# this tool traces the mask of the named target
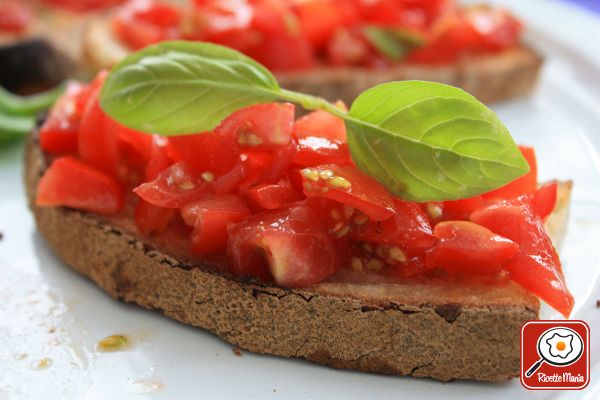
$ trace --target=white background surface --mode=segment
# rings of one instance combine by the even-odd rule
[[[114,301],[87,280],[79,276],[56,259],[35,229],[32,218],[26,208],[21,179],[21,149],[0,149],[0,232],[5,233],[0,245],[0,399],[134,399],[146,397],[155,399],[178,398],[219,399],[224,398],[339,399],[427,399],[441,397],[445,399],[600,399],[600,310],[595,306],[600,296],[600,19],[580,10],[556,1],[533,0],[504,2],[528,23],[530,40],[545,54],[547,61],[539,87],[532,96],[493,107],[519,142],[536,146],[542,179],[574,179],[576,183],[567,239],[561,253],[569,285],[576,298],[573,318],[586,320],[591,328],[591,385],[583,391],[554,391],[530,392],[521,387],[517,379],[499,384],[467,382],[439,383],[431,380],[391,377],[331,369],[306,362],[244,353],[236,358],[231,346],[208,333],[182,325],[159,314]],[[98,340],[115,333],[129,334],[135,342],[128,351],[113,353],[96,353],[93,348]],[[31,367],[43,357],[50,357],[53,365],[41,371]],[[551,310],[545,310],[545,317],[558,318]]]

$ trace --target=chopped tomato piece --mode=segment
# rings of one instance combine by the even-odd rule
[[[261,184],[248,189],[245,194],[245,197],[252,209],[261,210],[271,210],[279,208],[287,204],[301,200],[303,196],[288,185],[280,184]]]
[[[501,50],[511,46],[518,42],[520,35],[523,30],[523,25],[516,18],[509,14],[506,10],[483,5],[465,7],[462,11],[468,24],[471,25],[477,34],[480,48],[491,50]]]
[[[525,203],[529,205],[532,212],[543,220],[544,220],[552,213],[555,208],[557,200],[558,186],[557,182],[553,182],[545,185],[533,192],[518,197],[517,200]]]
[[[542,221],[538,216],[534,215],[529,206],[525,204],[515,205],[505,202],[500,202],[478,210],[471,215],[471,221],[489,229],[493,232],[517,243],[520,247],[516,255],[506,266],[512,280],[533,293],[567,317],[572,310],[574,301],[573,297],[567,288],[559,257],[546,231]]]
[[[143,199],[151,204],[161,207],[168,208],[180,208],[191,202],[199,200],[205,197],[211,193],[211,189],[210,184],[200,177],[184,162],[178,162],[162,172],[153,180],[142,184],[134,189],[134,192]]]
[[[360,215],[356,216],[353,221],[352,239],[377,244],[383,244],[393,246],[397,246],[411,256],[419,254],[433,246],[437,242],[432,233],[432,229],[428,218],[424,211],[415,203],[403,201],[396,198],[393,199],[394,213],[393,217],[383,221],[371,221]]]
[[[365,38],[354,30],[348,29],[338,29],[335,33],[331,40],[329,42],[326,50],[328,63],[334,66],[361,65],[366,63],[372,53]]]
[[[227,229],[229,224],[241,221],[250,216],[250,213],[242,199],[235,195],[225,195],[227,196],[212,197],[187,204],[181,211],[184,220],[186,224],[193,227],[192,240],[192,252],[202,254],[221,252],[226,251],[228,239]]]
[[[112,21],[113,30],[119,38],[133,49],[139,49],[158,42],[166,40],[172,40],[181,36],[180,27],[182,23],[182,11],[176,6],[151,0],[131,0],[119,8]]]
[[[82,115],[78,133],[78,153],[81,159],[86,163],[114,176],[118,176],[118,167],[120,162],[118,151],[118,131],[121,126],[106,115],[99,105],[99,94],[102,84],[108,75],[104,72],[100,72],[92,84],[93,91],[90,93]]]
[[[336,30],[345,23],[343,14],[340,9],[339,2],[335,0],[309,0],[294,3],[294,7],[302,33],[306,36],[315,49],[322,49]]]
[[[320,137],[305,137],[298,139],[298,150],[293,159],[293,164],[303,167],[310,167],[325,164],[351,165],[351,160],[347,144]]]
[[[174,209],[159,207],[140,199],[140,200],[135,209],[135,221],[137,229],[141,234],[145,235],[164,231],[169,223],[172,219],[174,214]]]
[[[239,151],[231,136],[223,134],[219,132],[205,132],[189,135],[173,136],[169,137],[169,152],[171,157],[175,160],[184,160],[189,167],[199,174],[204,173],[210,173],[218,176],[227,172],[239,161]]]
[[[510,199],[521,195],[535,191],[537,187],[537,165],[534,148],[525,146],[519,146],[519,149],[527,161],[530,168],[529,172],[506,185],[500,188],[484,194],[482,196],[484,200]]]
[[[373,221],[383,221],[394,216],[394,209],[393,198],[384,186],[372,178],[353,167],[330,164],[301,170],[304,193],[308,196],[323,196],[355,208],[363,212]]]
[[[104,214],[112,214],[120,210],[123,204],[123,195],[119,185],[114,179],[102,172],[71,157],[62,157],[55,160],[40,179],[37,187],[36,204],[40,206],[65,206],[81,210]]]
[[[291,140],[292,131],[294,126],[294,120],[295,106],[290,103],[264,103],[246,107],[236,111],[219,124],[215,132],[224,136],[229,136],[233,137],[236,144],[242,147],[248,147],[288,145]]]
[[[53,6],[61,7],[67,10],[80,13],[108,8],[114,6],[123,1],[124,0],[42,0],[46,3]]]
[[[86,89],[85,85],[72,81],[68,83],[65,94],[59,98],[52,108],[49,114],[40,130],[40,145],[44,151],[55,154],[71,154],[77,152],[78,145],[77,141],[79,125],[81,113],[77,106],[77,101]]]
[[[436,225],[434,229],[434,236],[439,240],[427,257],[427,263],[434,266],[441,267],[452,273],[481,274],[489,274],[500,271],[516,254],[519,248],[517,244],[510,240],[494,233],[488,229],[469,221],[445,221]]]
[[[229,239],[228,252],[233,261],[231,271],[234,275],[257,277],[266,280],[273,279],[277,284],[290,287],[305,286],[318,283],[342,267],[349,258],[349,249],[346,241],[331,234],[328,214],[329,210],[327,204],[331,203],[324,199],[309,199],[299,203],[294,203],[285,208],[255,215],[229,228]]]
[[[343,120],[322,110],[316,110],[296,120],[293,127],[294,135],[297,139],[312,137],[317,137],[327,139],[331,141],[342,142],[346,142],[346,129]],[[345,110],[346,108],[342,102],[336,105]]]
[[[28,5],[21,1],[13,0],[3,0],[0,4],[0,32],[21,33],[27,31],[34,17],[31,10]]]

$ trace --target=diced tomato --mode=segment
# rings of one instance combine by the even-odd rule
[[[325,164],[352,165],[347,143],[341,143],[320,137],[305,137],[298,140],[298,150],[293,159],[293,164],[302,167],[310,167]]]
[[[136,226],[141,234],[145,234],[156,233],[164,231],[174,215],[173,209],[161,207],[140,199],[135,211],[135,218]],[[144,135],[150,137],[150,147],[148,150],[146,140],[140,141],[135,141],[142,152],[147,152],[145,174],[146,180],[154,180],[160,173],[168,168],[172,163],[166,152],[167,139],[157,135]],[[133,139],[136,136],[128,135],[129,139]]]
[[[133,190],[143,199],[151,204],[161,207],[168,208],[180,208],[191,202],[199,200],[210,194],[212,190],[210,184],[200,177],[184,162],[180,161],[163,171],[153,180],[142,184]]]
[[[301,31],[308,39],[314,48],[318,50],[323,48],[336,30],[345,23],[343,15],[337,0],[308,0],[294,3],[294,10],[297,16]]]
[[[393,217],[395,213],[393,199],[385,187],[372,178],[353,167],[330,164],[301,170],[304,193],[308,196],[323,196],[355,208],[363,212],[373,221],[382,221]]]
[[[62,157],[55,160],[40,179],[37,187],[36,204],[40,206],[65,206],[81,210],[104,214],[112,214],[120,210],[123,204],[123,195],[119,185],[114,179],[102,172],[71,157]]]
[[[366,63],[369,58],[372,54],[369,46],[366,40],[356,30],[348,29],[338,29],[327,45],[326,53],[328,63],[335,66],[360,65]]]
[[[118,152],[118,131],[120,126],[106,115],[99,105],[99,93],[103,82],[107,75],[104,73],[100,73],[92,84],[94,91],[90,93],[82,115],[78,133],[78,153],[81,159],[86,163],[114,176],[118,176],[118,167],[120,162]]]
[[[527,204],[515,205],[505,202],[500,202],[475,211],[471,216],[471,221],[489,229],[493,232],[517,243],[520,247],[516,255],[506,266],[512,280],[533,293],[567,317],[572,310],[574,301],[573,297],[567,288],[559,257],[544,227],[542,220],[532,212]]]
[[[229,229],[229,239],[228,252],[233,261],[231,272],[236,275],[256,277],[266,280],[273,279],[277,284],[290,287],[305,286],[318,283],[342,267],[349,258],[349,249],[345,240],[337,238],[330,233],[328,200],[322,199],[309,199],[299,203],[294,203],[285,208],[254,215]]]
[[[552,182],[541,187],[535,191],[518,197],[517,200],[527,204],[530,206],[532,212],[543,220],[544,220],[552,213],[555,208],[557,200],[558,186],[557,182]]]
[[[354,218],[353,230],[351,234],[353,239],[378,244],[383,244],[393,246],[397,246],[411,257],[420,254],[431,247],[436,243],[436,239],[432,234],[432,229],[428,218],[424,211],[415,203],[403,201],[394,197],[393,201],[394,211],[393,217],[383,221],[370,221],[363,217],[358,216]]]
[[[180,26],[182,23],[182,11],[174,5],[159,2],[152,0],[131,0],[119,8],[112,21],[112,27],[118,37],[133,49],[139,49],[158,42],[166,40],[172,40],[181,37]]]
[[[505,10],[483,5],[476,5],[478,6],[465,7],[462,11],[468,24],[472,26],[477,33],[481,48],[489,50],[501,50],[511,46],[517,43],[523,30],[523,24]]]
[[[427,254],[427,263],[434,266],[441,267],[452,273],[467,274],[484,274],[488,275],[501,270],[507,262],[515,256],[519,248],[517,244],[506,238],[498,235],[486,228],[468,221],[445,221],[436,225],[434,229],[434,236],[439,239],[432,251]]]
[[[440,204],[441,209],[443,213],[441,217],[444,220],[461,220],[468,219],[470,215],[474,210],[483,206],[484,202],[482,196],[475,196],[470,198],[451,201],[446,201]]]
[[[346,128],[343,120],[329,113],[322,110],[316,110],[296,120],[293,126],[294,136],[298,139],[312,137],[317,137],[326,139],[340,143],[346,143]],[[336,105],[345,110],[346,106],[341,102]]]
[[[190,135],[173,136],[169,137],[169,152],[171,157],[175,160],[182,160],[198,174],[205,173],[210,173],[218,176],[227,172],[239,161],[239,151],[232,137],[219,132],[206,132]]]
[[[181,211],[185,223],[193,228],[191,249],[195,253],[203,254],[221,252],[226,251],[228,239],[227,229],[229,224],[239,222],[250,216],[250,212],[241,198],[235,195],[225,195],[227,196],[212,197],[187,204]]]
[[[58,100],[54,105],[40,130],[40,146],[44,151],[55,154],[72,154],[77,152],[78,145],[77,142],[78,132],[81,113],[77,106],[77,102],[79,98],[86,89],[85,86],[77,82],[71,81],[67,84],[66,92]]]
[[[252,209],[257,210],[271,210],[279,208],[287,204],[301,200],[303,196],[288,185],[282,184],[261,184],[248,189],[245,193],[245,198]]]
[[[290,103],[264,103],[246,107],[236,111],[219,124],[219,126],[215,129],[215,133],[228,137],[233,137],[236,144],[242,147],[275,146],[286,145],[290,144],[294,125],[294,120],[295,106]]]
[[[0,4],[0,32],[21,33],[27,31],[34,17],[31,10],[28,5],[21,1],[11,0],[3,0]]]
[[[164,231],[174,215],[174,209],[159,207],[140,199],[140,200],[135,209],[135,221],[137,229],[143,236],[151,233],[156,233]]]
[[[482,196],[484,200],[510,199],[521,195],[535,191],[537,187],[537,165],[534,148],[525,146],[519,146],[519,149],[527,161],[530,168],[529,172],[506,185],[500,188],[484,194]]]

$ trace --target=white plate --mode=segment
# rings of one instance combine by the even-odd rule
[[[36,230],[26,207],[21,181],[21,149],[0,150],[0,231],[5,234],[0,246],[0,399],[24,398],[43,399],[136,399],[143,392],[156,398],[274,398],[297,399],[433,398],[456,399],[474,398],[499,399],[513,398],[600,399],[600,349],[596,340],[600,331],[600,309],[596,308],[600,270],[600,57],[597,42],[600,38],[600,20],[580,10],[556,1],[506,1],[531,27],[530,37],[546,55],[547,61],[540,84],[533,96],[494,107],[519,142],[535,145],[538,153],[541,178],[575,179],[574,197],[568,235],[562,253],[568,282],[577,300],[573,318],[583,319],[591,325],[592,339],[591,359],[592,375],[590,386],[582,392],[565,391],[531,392],[522,388],[518,380],[497,384],[458,382],[444,384],[429,380],[392,377],[330,369],[303,361],[248,354],[238,357],[233,354],[232,347],[210,334],[170,320],[159,314],[114,301],[89,281],[79,276],[56,259]],[[93,350],[97,340],[114,333],[126,333],[136,339],[131,350],[115,353],[98,353]],[[52,365],[40,371],[31,367],[43,357],[51,359]],[[553,311],[545,310],[547,318],[559,318]]]

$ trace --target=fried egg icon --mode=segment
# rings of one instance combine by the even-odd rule
[[[557,333],[554,333],[550,338],[546,339],[546,343],[550,346],[549,350],[550,354],[554,357],[566,358],[573,350],[572,341],[573,343],[573,335],[569,334],[564,335],[564,336]]]

